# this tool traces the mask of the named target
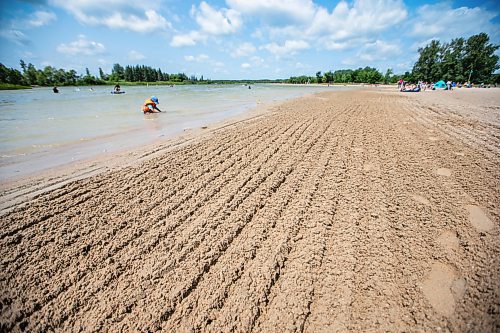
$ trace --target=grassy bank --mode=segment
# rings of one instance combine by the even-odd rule
[[[18,85],[6,83],[0,83],[0,90],[14,90],[27,89],[31,89],[31,87],[29,86]]]

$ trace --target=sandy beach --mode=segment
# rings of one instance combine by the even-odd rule
[[[3,185],[0,236],[0,331],[115,332],[401,332],[494,332],[500,330],[500,91],[494,88],[400,94],[393,89],[371,87],[364,90],[321,93],[285,102],[250,118],[186,136],[147,151],[130,153],[113,162],[89,164],[65,173]]]

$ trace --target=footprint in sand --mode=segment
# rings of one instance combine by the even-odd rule
[[[379,166],[377,164],[370,162],[369,162],[365,164],[364,163],[363,170],[366,172],[372,171],[376,171],[380,170]]]
[[[457,274],[453,268],[443,263],[436,262],[431,265],[431,270],[426,279],[422,284],[422,290],[424,295],[438,314],[448,317],[455,311],[456,302],[464,295],[466,286],[465,280],[457,276]]]
[[[415,194],[410,194],[411,197],[416,201],[425,205],[430,205],[430,204],[429,200],[422,196]]]
[[[483,232],[491,230],[494,226],[493,222],[492,222],[481,208],[477,206],[471,205],[467,205],[466,208],[468,210],[469,214],[469,220],[472,225],[479,231]]]
[[[447,251],[450,252],[454,251],[459,249],[459,240],[456,233],[452,231],[446,230],[436,239],[436,242]]]
[[[444,168],[440,168],[435,171],[437,175],[444,176],[448,177],[451,176],[451,172],[452,173],[450,169]]]

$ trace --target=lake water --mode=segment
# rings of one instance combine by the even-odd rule
[[[191,85],[189,86],[125,86],[121,89],[127,93],[120,95],[111,95],[112,86],[80,87],[61,87],[58,94],[54,94],[51,88],[37,88],[28,90],[0,91],[0,181],[22,176],[99,155],[133,148],[177,135],[188,129],[194,129],[224,120],[242,113],[258,105],[292,98],[324,90],[346,89],[337,87],[265,85],[252,85],[252,90],[243,85]],[[141,108],[143,101],[153,95],[159,98],[159,108],[166,113],[143,115]]]

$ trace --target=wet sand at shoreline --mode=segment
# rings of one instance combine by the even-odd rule
[[[500,195],[500,93],[496,89],[448,92],[396,93],[379,88],[364,91],[328,92],[289,101],[257,116],[197,137],[181,139],[149,152],[144,160],[121,167],[119,163],[86,176],[67,177],[47,192],[47,178],[4,189],[5,196],[37,190],[40,194],[21,205],[12,207],[1,217],[0,330],[100,332],[104,331],[237,332],[453,331],[497,331],[500,324],[500,241],[499,237]]]

